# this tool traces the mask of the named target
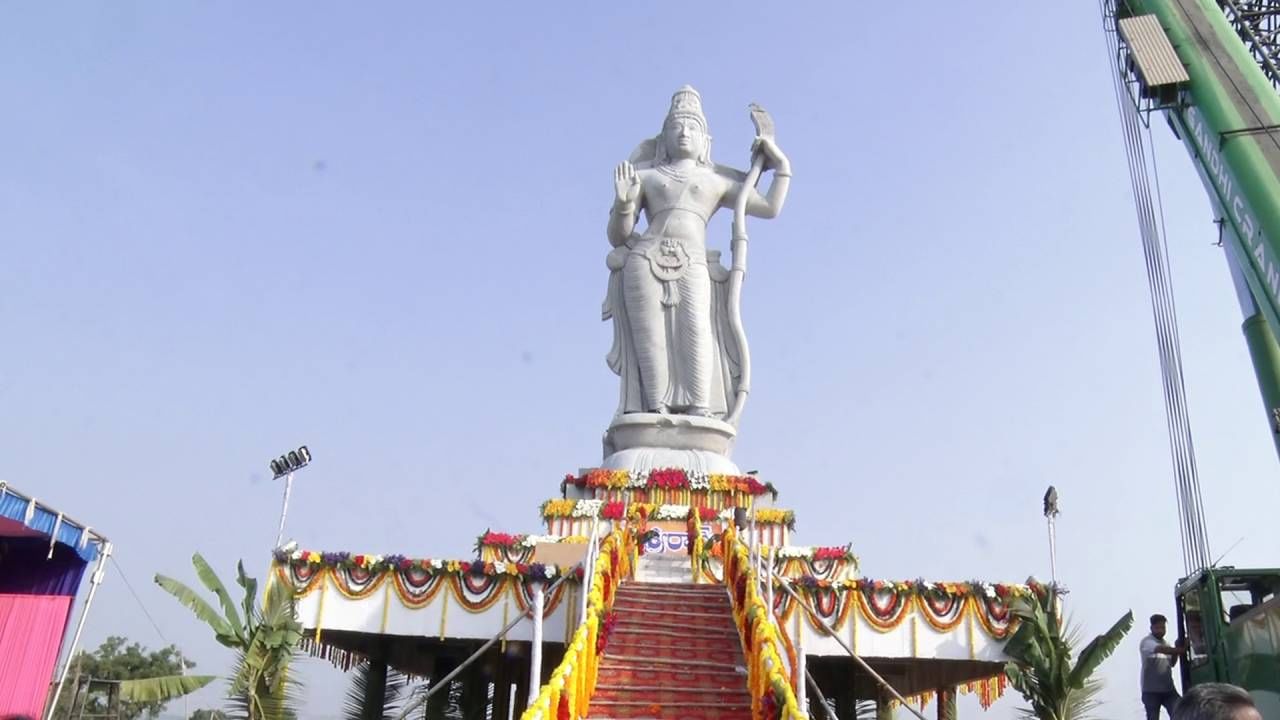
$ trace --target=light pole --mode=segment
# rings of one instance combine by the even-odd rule
[[[1060,513],[1058,506],[1058,494],[1055,487],[1050,485],[1045,494],[1043,511],[1047,521],[1052,583],[1056,591],[1057,584],[1056,577],[1056,538],[1055,519]]]
[[[283,534],[294,472],[308,465],[311,459],[311,454],[306,445],[270,461],[269,465],[273,475],[273,481],[285,477],[285,484],[282,508],[277,537],[274,547],[280,549],[283,538]]]

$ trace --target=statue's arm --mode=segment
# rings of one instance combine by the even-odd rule
[[[634,231],[641,205],[642,195],[640,177],[630,162],[623,162],[615,170],[615,199],[611,208],[607,229],[607,237],[612,246],[619,247],[625,244]]]

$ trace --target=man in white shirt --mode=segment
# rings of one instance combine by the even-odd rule
[[[1185,649],[1180,641],[1175,647],[1164,643],[1167,626],[1167,618],[1160,614],[1155,614],[1150,617],[1150,634],[1140,642],[1141,668],[1141,692],[1147,720],[1159,720],[1161,707],[1163,707],[1172,719],[1175,705],[1180,697],[1174,687],[1171,670],[1179,657],[1185,654]]]

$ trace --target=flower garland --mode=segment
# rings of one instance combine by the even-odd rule
[[[607,502],[596,499],[566,500],[554,499],[543,502],[541,512],[544,519],[555,519],[559,518],[578,519],[599,517],[608,520],[621,519],[624,514],[628,520],[659,520],[682,521],[687,520],[694,506],[683,504],[666,504],[660,505],[638,502],[624,503],[620,501]],[[794,530],[795,516],[792,510],[761,509],[756,511],[756,521],[758,525],[785,525]],[[718,510],[698,505],[697,510],[701,521],[729,520],[732,516],[733,509]]]
[[[320,569],[340,569],[358,585],[364,577],[393,571],[402,572],[418,571],[429,577],[442,574],[509,575],[522,577],[529,580],[547,580],[557,578],[561,571],[557,566],[538,563],[509,563],[500,561],[468,560],[414,559],[399,555],[354,554],[346,552],[323,552],[300,550],[288,553],[278,550],[273,553],[275,564],[287,568],[301,579]]]
[[[438,570],[431,565],[424,566],[392,567],[384,565],[373,571],[350,563],[325,565],[304,562],[275,563],[272,571],[278,580],[293,590],[295,599],[302,599],[330,585],[342,596],[350,600],[364,600],[373,596],[388,583],[403,606],[415,610],[427,607],[445,590],[466,612],[479,613],[487,611],[506,596],[513,595],[522,611],[527,605],[525,598],[530,580],[545,581],[560,574],[559,569],[553,566],[457,561],[446,561]],[[560,600],[568,583],[564,583],[547,600],[547,613],[551,612]]]
[[[698,512],[689,512],[688,517],[688,545],[690,557],[692,582],[697,584],[701,576],[701,570],[705,550],[700,517],[702,513]]]
[[[832,546],[826,547],[782,546],[772,553],[776,558],[787,559],[799,559],[817,561],[823,561],[836,560],[858,564],[858,559],[851,551],[848,545],[840,547]],[[758,510],[757,515],[764,511]]]
[[[603,655],[606,650],[608,642],[616,627],[618,620],[618,614],[611,610],[604,614],[597,640],[596,651],[596,655]]]
[[[820,623],[831,624],[834,629],[841,629],[855,610],[874,629],[882,633],[892,632],[913,616],[919,616],[937,632],[949,632],[959,627],[966,615],[973,615],[978,626],[991,638],[1002,641],[1014,629],[1015,619],[1008,611],[1008,602],[1019,595],[1046,593],[1045,586],[1032,579],[1023,585],[1008,584],[929,582],[919,579],[912,581],[891,581],[864,579],[835,581],[813,576],[804,576],[789,581],[798,592],[807,596],[820,618],[807,617],[815,631],[824,631]],[[788,598],[780,613],[784,620],[789,618],[798,606]]]
[[[533,535],[498,533],[486,530],[484,534],[478,537],[474,547],[478,559],[491,562],[529,563],[533,560],[536,546],[540,544],[583,544],[588,541],[585,535],[560,536],[554,535]]]
[[[735,619],[741,638],[747,669],[748,685],[752,701],[752,717],[773,720],[804,720],[808,716],[800,710],[788,678],[782,671],[781,653],[785,652],[775,627],[769,620],[769,612],[759,594],[757,578],[744,546],[738,541],[736,530],[730,525],[721,536],[721,554],[725,559],[724,583],[729,591]]]
[[[757,525],[780,525],[794,531],[795,527],[795,516],[794,511],[770,508],[761,508],[754,511],[754,518]]]
[[[589,470],[583,475],[566,475],[562,483],[562,487],[572,486],[581,488],[614,490],[633,489],[676,489],[697,491],[738,492],[758,497],[767,493],[776,499],[778,490],[770,483],[763,483],[751,475],[738,476],[721,474],[709,474],[677,468],[665,468],[645,471],[598,469]]]

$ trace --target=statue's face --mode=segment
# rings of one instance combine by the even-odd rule
[[[692,118],[682,117],[677,117],[668,120],[664,127],[664,139],[669,159],[697,159],[704,155],[707,141],[706,134],[699,123]]]

